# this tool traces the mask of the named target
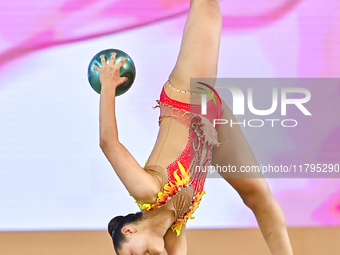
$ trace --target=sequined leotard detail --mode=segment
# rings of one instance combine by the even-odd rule
[[[213,146],[218,146],[217,136],[217,132],[212,123],[213,119],[218,119],[221,117],[222,107],[219,101],[210,100],[207,104],[207,116],[201,116],[201,94],[197,94],[176,89],[168,81],[163,87],[158,105],[161,111],[159,121],[160,129],[155,146],[144,169],[158,179],[162,188],[158,194],[158,198],[156,202],[152,204],[138,203],[139,207],[144,211],[144,216],[147,217],[149,213],[159,210],[172,210],[176,219],[171,228],[179,235],[182,227],[192,215],[198,206],[204,193],[203,189],[207,172],[202,170],[211,165],[212,153]]]

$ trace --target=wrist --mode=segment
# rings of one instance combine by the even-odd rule
[[[107,94],[109,94],[115,96],[116,92],[116,86],[108,86],[102,85],[101,90],[101,95],[102,93]]]

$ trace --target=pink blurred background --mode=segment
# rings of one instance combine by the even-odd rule
[[[86,72],[88,63],[94,54],[105,48],[118,48],[130,53],[137,67],[137,78],[132,90],[117,100],[117,116],[122,141],[142,165],[153,147],[157,132],[157,112],[152,110],[161,88],[173,67],[178,53],[182,32],[189,5],[189,0],[110,0],[82,0],[8,1],[0,0],[0,205],[0,230],[55,229],[96,229],[105,228],[107,220],[113,215],[127,213],[137,209],[108,164],[98,147],[98,95],[92,91],[87,82]],[[246,1],[226,0],[221,2],[223,17],[223,30],[218,77],[257,78],[340,78],[340,2],[336,0],[308,0]],[[332,86],[308,86],[313,96],[308,106],[314,117],[302,122],[300,129],[276,129],[269,134],[260,130],[245,132],[256,156],[274,163],[283,160],[287,162],[340,164],[340,121],[337,111],[340,105],[340,85],[336,83]],[[331,226],[340,225],[340,179],[294,179],[267,179],[272,190],[282,206],[289,226]],[[194,221],[188,227],[248,227],[257,226],[254,217],[242,203],[235,192],[221,179],[207,181],[207,194]]]

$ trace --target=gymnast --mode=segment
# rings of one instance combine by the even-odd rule
[[[215,103],[207,102],[208,115],[204,116],[200,115],[202,89],[190,89],[190,78],[216,78],[218,62],[222,22],[219,0],[191,0],[189,13],[185,26],[179,55],[175,66],[163,88],[158,103],[161,112],[159,120],[160,129],[155,146],[145,166],[141,167],[130,153],[119,141],[115,113],[115,89],[128,78],[119,76],[119,71],[126,59],[114,66],[116,55],[112,54],[108,65],[103,55],[101,59],[103,68],[94,67],[99,73],[102,86],[100,101],[100,146],[118,176],[130,194],[137,202],[142,211],[124,216],[117,216],[110,221],[108,230],[113,240],[114,248],[118,255],[161,254],[165,249],[169,255],[187,255],[187,246],[185,230],[186,224],[201,201],[205,177],[203,172],[193,172],[196,166],[232,165],[237,167],[258,165],[256,160],[240,128],[236,127],[231,128],[224,125],[215,128],[211,122],[215,118],[236,120],[229,108],[223,101]],[[259,174],[251,178],[246,174],[234,178],[227,173],[221,173],[222,177],[238,192],[244,202],[254,213],[264,238],[272,254],[279,255],[292,255],[292,251],[286,228],[285,218],[278,203],[272,194],[265,180]]]

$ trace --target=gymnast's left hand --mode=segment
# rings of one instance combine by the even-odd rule
[[[116,65],[114,64],[116,59],[116,53],[112,53],[109,63],[107,64],[105,57],[106,56],[101,55],[101,60],[102,68],[101,68],[95,64],[94,69],[98,71],[100,80],[102,86],[102,90],[107,88],[107,89],[111,88],[114,89],[126,81],[127,81],[127,77],[120,77],[120,69],[124,64],[126,62],[127,58],[122,58],[122,60]]]

